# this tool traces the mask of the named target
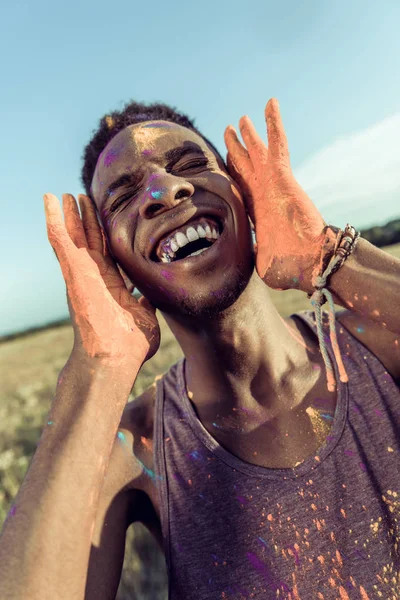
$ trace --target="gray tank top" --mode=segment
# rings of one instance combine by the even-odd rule
[[[201,424],[187,395],[184,373],[184,358],[174,365],[157,383],[154,443],[156,477],[161,509],[161,522],[169,582],[169,600],[240,600],[244,599],[327,600],[336,599],[345,600],[400,599],[400,390],[379,360],[337,322],[338,341],[349,380],[348,384],[340,383],[327,331],[327,348],[335,368],[339,385],[337,406],[331,422],[330,434],[316,453],[294,468],[275,469],[253,465],[238,458],[223,448]],[[313,313],[306,311],[292,316],[302,320],[317,334]]]

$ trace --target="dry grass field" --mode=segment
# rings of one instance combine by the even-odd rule
[[[53,327],[0,343],[0,530],[22,482],[40,437],[55,389],[58,375],[68,358],[73,345],[73,333],[70,325]],[[144,528],[135,524],[128,531],[123,572],[117,598],[119,600],[160,600],[166,598],[166,569],[163,555]],[[161,347],[155,357],[145,364],[137,379],[130,395],[131,400],[144,390],[154,380],[155,376],[163,373],[183,355],[162,316],[158,314],[162,332]],[[311,308],[309,301],[303,293],[295,291],[278,292],[271,290],[271,296],[281,315],[286,316],[298,311]],[[384,249],[400,259],[400,243]]]

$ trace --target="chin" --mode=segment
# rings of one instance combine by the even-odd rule
[[[229,281],[229,284],[224,283],[222,287],[214,291],[209,291],[206,293],[196,292],[185,297],[180,297],[179,303],[177,303],[172,307],[165,308],[160,308],[161,311],[176,317],[185,317],[209,320],[217,317],[234,304],[246,288],[250,280],[254,267],[246,277],[243,272],[238,271],[238,277]]]

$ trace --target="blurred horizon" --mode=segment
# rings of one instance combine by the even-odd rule
[[[68,317],[65,285],[58,262],[47,239],[42,196],[45,192],[78,194],[84,191],[80,182],[81,156],[100,117],[132,100],[148,103],[159,101],[172,105],[195,120],[197,128],[226,156],[223,131],[230,122],[237,128],[241,115],[248,114],[259,132],[266,141],[264,107],[270,97],[278,98],[288,141],[294,175],[327,221],[342,228],[348,222],[362,230],[400,217],[400,99],[400,81],[397,75],[400,52],[400,4],[340,0],[334,4],[308,0],[301,4],[284,0],[280,3],[249,1],[245,7],[236,0],[225,4],[205,1],[199,6],[178,0],[171,6],[156,2],[151,11],[144,5],[123,0],[113,10],[104,1],[55,5],[47,0],[39,0],[32,8],[10,3],[4,6],[0,40],[3,58],[1,69],[3,88],[0,103],[3,119],[0,155],[3,172],[3,198],[0,241],[3,286],[0,337]]]

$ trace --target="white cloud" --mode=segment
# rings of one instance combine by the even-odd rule
[[[314,155],[294,170],[295,177],[319,209],[326,220],[330,218],[330,222],[341,226],[344,220],[356,219],[356,226],[363,227],[376,223],[382,223],[393,218],[400,217],[400,114],[396,114],[368,128],[345,137],[340,137]]]

